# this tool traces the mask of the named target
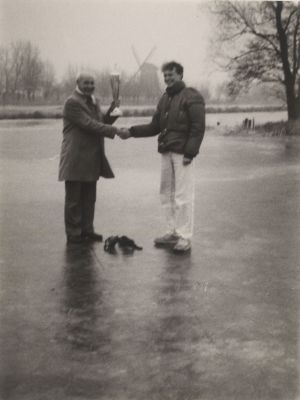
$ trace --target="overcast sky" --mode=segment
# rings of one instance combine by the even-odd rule
[[[138,66],[131,50],[131,45],[135,47],[141,62],[145,58],[152,48],[157,46],[150,60],[159,67],[164,62],[174,58],[185,66],[185,80],[190,83],[214,78],[212,74],[214,68],[211,62],[210,47],[210,40],[214,34],[216,29],[203,1],[150,0],[146,1],[88,0],[0,0],[1,8],[1,41],[3,45],[20,39],[29,40],[40,48],[42,59],[49,60],[54,66],[59,80],[70,65],[83,66],[89,66],[96,69],[106,67],[113,70],[115,65],[129,73],[134,73]]]

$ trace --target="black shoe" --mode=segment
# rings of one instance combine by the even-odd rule
[[[67,243],[70,244],[68,243],[75,244],[79,244],[84,242],[84,240],[82,236],[67,236]]]
[[[83,233],[81,237],[82,237],[82,239],[86,241],[101,242],[103,241],[103,236],[100,234],[94,233],[96,232],[93,232],[89,233]]]

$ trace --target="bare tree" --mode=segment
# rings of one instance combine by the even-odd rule
[[[23,43],[25,42],[20,41],[13,43],[12,43],[9,48],[11,56],[12,67],[11,86],[13,95],[15,95],[21,88],[22,82],[22,74],[24,66],[25,58],[25,46],[27,46]]]
[[[8,96],[11,90],[12,65],[12,61],[10,52],[8,48],[6,47],[1,46],[0,49],[0,85],[2,101],[3,104],[6,104],[7,100],[7,96]]]
[[[41,95],[47,98],[52,94],[52,89],[55,85],[55,72],[52,64],[47,61],[45,62],[41,59],[39,49],[29,41],[20,40],[5,46],[0,46],[0,94],[2,98],[2,103],[5,104],[19,100],[27,95],[27,100],[31,101],[35,98],[35,93],[39,90]]]
[[[43,95],[44,99],[48,99],[51,95],[55,88],[55,71],[53,65],[48,61],[47,61],[43,63],[42,69],[41,84],[43,91]]]
[[[229,60],[225,68],[233,73],[229,88],[231,93],[237,93],[250,87],[253,82],[264,82],[282,84],[285,90],[288,118],[292,120],[300,118],[300,11],[300,3],[288,1],[266,1],[262,2],[254,1],[244,2],[222,1],[216,3],[214,9],[218,18],[220,28],[219,42],[223,44],[223,48],[229,55]]]
[[[32,100],[35,98],[35,94],[41,82],[42,75],[43,69],[43,64],[40,58],[39,49],[31,44],[32,43],[28,42],[24,44],[24,65],[22,71],[22,84],[25,91],[27,95],[27,100]]]
[[[96,89],[97,93],[101,96],[101,98],[106,100],[107,101],[112,100],[112,97],[110,83],[110,73],[108,69],[103,69],[105,70],[95,72]]]
[[[62,91],[67,94],[71,93],[74,89],[76,84],[76,80],[79,73],[81,69],[79,66],[75,66],[69,65],[65,74],[62,80],[61,85]]]

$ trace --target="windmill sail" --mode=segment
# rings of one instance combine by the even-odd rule
[[[140,59],[134,46],[132,46],[132,50],[133,54],[138,66],[138,68],[134,74],[131,77],[128,82],[129,83],[135,80],[136,82],[136,96],[138,99],[143,98],[146,100],[155,101],[161,93],[157,72],[158,68],[152,63],[148,62],[150,59],[156,48],[156,45],[152,48],[141,64]]]

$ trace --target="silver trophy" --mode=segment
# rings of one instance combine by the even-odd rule
[[[120,82],[120,74],[117,72],[112,72],[110,75],[110,81],[112,92],[113,99],[115,102],[119,100]],[[119,107],[115,107],[110,113],[110,116],[115,117],[122,116],[123,113]]]

